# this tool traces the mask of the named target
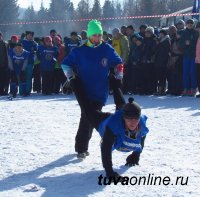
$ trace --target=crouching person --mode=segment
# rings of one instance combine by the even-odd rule
[[[107,177],[114,177],[116,178],[120,176],[118,173],[113,170],[112,163],[112,151],[116,150],[124,152],[133,152],[127,157],[125,165],[130,166],[138,165],[140,156],[144,146],[145,137],[149,131],[146,125],[147,116],[141,114],[141,109],[139,105],[135,102],[133,98],[129,98],[129,103],[123,105],[121,109],[113,114],[109,113],[102,112],[98,110],[94,110],[89,104],[87,97],[78,79],[72,79],[70,83],[73,89],[79,104],[83,107],[88,120],[95,128],[99,133],[102,139],[101,146],[101,153],[103,166],[105,169]],[[118,94],[119,98],[121,95],[121,99],[122,105],[124,100],[120,90],[114,88],[115,94]]]
[[[28,95],[26,90],[27,86],[26,79],[26,75],[25,71],[28,64],[28,62],[29,52],[23,49],[23,47],[21,43],[16,43],[14,48],[10,50],[9,49],[8,56],[9,65],[10,73],[10,79],[11,77],[10,84],[10,92],[11,96],[16,97],[17,91],[18,88],[16,87],[20,84],[21,84],[22,90],[22,94],[23,96],[27,96]]]

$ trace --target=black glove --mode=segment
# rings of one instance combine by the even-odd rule
[[[111,177],[116,178],[121,176],[117,173],[118,172],[113,171],[110,173],[106,173],[107,178],[108,177]]]
[[[109,172],[109,174],[106,170],[106,174],[107,178],[111,179],[112,182],[117,181],[121,182],[123,179],[123,177],[121,176],[116,172],[112,170],[112,171]]]
[[[132,166],[139,165],[139,163],[140,153],[133,152],[133,153],[126,158],[126,162],[125,166],[130,166],[131,167]]]
[[[105,168],[106,174],[106,176],[109,177],[119,177],[120,176],[117,172],[113,171],[112,167],[107,167]]]

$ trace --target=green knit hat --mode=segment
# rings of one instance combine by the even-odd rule
[[[101,34],[102,35],[103,34],[103,30],[101,24],[101,22],[96,20],[92,20],[88,23],[87,36],[90,37],[95,34]]]

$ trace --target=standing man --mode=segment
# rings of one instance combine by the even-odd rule
[[[3,40],[3,36],[1,32],[0,33],[0,96],[7,95],[8,93],[8,86],[9,84],[7,83],[8,79],[7,81],[8,75],[8,60],[6,44]]]
[[[196,46],[196,56],[195,61],[196,65],[196,69],[197,85],[198,89],[199,93],[197,95],[196,93],[196,98],[200,98],[200,23],[199,21],[196,25],[196,30],[198,31],[199,35]]]
[[[196,93],[197,84],[196,77],[196,67],[195,63],[196,49],[196,44],[199,36],[197,31],[193,28],[195,27],[194,20],[192,19],[188,19],[186,23],[186,28],[183,32],[181,36],[180,43],[180,45],[183,50],[183,92],[183,96],[194,96]]]
[[[113,48],[108,44],[102,41],[103,30],[100,21],[95,20],[91,20],[88,24],[87,34],[88,36],[88,40],[85,44],[80,47],[76,48],[72,50],[68,57],[66,57],[62,64],[63,70],[69,82],[73,78],[77,77],[80,79],[92,107],[97,110],[101,110],[105,104],[108,97],[109,89],[109,80],[108,76],[111,68],[114,69],[115,79],[120,79],[115,81],[117,82],[122,79],[123,75],[123,67],[122,60]],[[88,149],[89,141],[92,135],[93,127],[88,121],[86,117],[85,112],[82,106],[80,106],[81,110],[81,116],[79,126],[75,140],[75,150],[78,154],[77,155],[78,158],[84,158],[89,155]],[[73,79],[70,83],[73,89]],[[117,105],[117,101],[115,100],[115,101]]]

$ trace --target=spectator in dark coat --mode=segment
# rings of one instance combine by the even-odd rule
[[[154,31],[153,27],[147,27],[145,31],[144,44],[144,50],[143,59],[142,70],[143,70],[141,78],[142,78],[141,80],[142,84],[141,84],[143,92],[143,94],[149,95],[154,93],[156,90],[155,79],[154,64],[154,60],[156,49],[156,36],[154,35]]]
[[[137,93],[141,93],[141,67],[143,55],[143,44],[144,38],[138,35],[139,36],[135,36],[137,37],[132,36],[132,41],[133,43],[135,38],[136,39],[134,44],[136,45],[134,49],[132,51],[130,55],[129,61],[128,78],[128,94],[132,94],[132,93],[136,94]]]
[[[3,40],[3,36],[1,32],[0,33],[0,96],[7,95],[8,93],[8,85],[9,87],[8,80],[8,62],[7,49],[6,44]]]
[[[144,38],[145,36],[145,31],[148,26],[145,24],[144,24],[140,26],[140,32],[138,34]]]
[[[173,95],[181,95],[183,87],[182,70],[182,51],[180,47],[180,30],[178,33],[175,26],[170,26],[169,29],[169,33],[171,40],[171,50],[169,59],[168,64],[167,73],[168,89],[166,93]]]
[[[169,56],[170,48],[170,39],[168,34],[167,36],[167,31],[165,30],[161,30],[159,34],[159,42],[156,50],[155,61],[155,70],[156,76],[157,90],[156,94],[160,95],[164,95],[165,93],[166,83],[166,79],[167,65]]]

